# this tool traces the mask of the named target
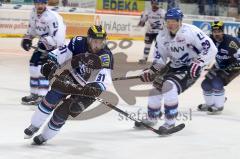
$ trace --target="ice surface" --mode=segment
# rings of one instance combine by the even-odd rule
[[[65,125],[60,133],[52,140],[42,146],[31,146],[32,140],[23,140],[23,130],[28,124],[35,108],[34,106],[24,106],[20,104],[21,97],[27,95],[29,90],[28,85],[29,78],[28,67],[28,61],[31,54],[20,49],[20,39],[0,39],[0,112],[0,159],[54,159],[52,158],[61,159],[126,159],[187,159],[236,159],[240,157],[240,115],[239,98],[240,82],[239,77],[226,88],[227,100],[224,111],[221,115],[211,116],[196,111],[196,106],[203,101],[201,93],[200,84],[202,78],[191,88],[181,95],[179,99],[180,103],[179,110],[188,115],[186,122],[183,117],[179,122],[183,122],[187,125],[184,130],[168,137],[160,137],[152,132],[147,130],[139,131],[133,129],[133,122],[124,118],[114,111],[109,112],[93,119],[81,121],[79,120],[69,120]],[[145,97],[138,97],[135,105],[130,106],[120,99],[118,107],[129,112],[133,112],[144,111],[147,102]],[[142,57],[143,42],[134,41],[132,46],[128,51],[124,50],[128,55],[130,61],[136,61]]]

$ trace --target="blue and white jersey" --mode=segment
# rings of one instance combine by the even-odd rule
[[[147,33],[158,33],[160,29],[161,30],[162,30],[164,26],[164,22],[165,10],[159,8],[157,11],[152,11],[152,9],[144,11],[141,15],[140,22],[140,23],[143,27],[147,21],[148,22],[147,25]]]
[[[106,89],[112,84],[112,78],[111,76],[113,68],[114,62],[112,53],[108,47],[107,46],[103,49],[102,49],[97,53],[95,53],[100,59],[102,67],[100,70],[96,70],[91,72],[88,71],[90,71],[84,64],[80,66],[76,69],[71,72],[75,79],[83,86],[87,83],[92,82],[101,82]],[[89,50],[86,37],[76,36],[70,40],[69,44],[59,48],[49,53],[49,56],[53,57],[55,60],[59,65],[63,65],[66,61],[71,60],[75,56],[81,54],[91,53]]]
[[[47,8],[46,9],[41,15],[38,15],[35,8],[33,8],[33,9],[30,16],[28,29],[26,35],[30,35],[32,37],[45,37],[43,38],[47,39],[48,45],[50,45],[56,48],[65,44],[65,37],[66,27],[63,21],[63,19],[58,13],[51,10]]]
[[[209,36],[213,39],[213,41],[216,45],[218,49],[218,52],[216,56],[216,62],[218,66],[222,69],[226,68],[228,66],[234,62],[238,61],[237,60],[234,56],[234,55],[240,47],[240,43],[239,43],[238,39],[230,35],[224,34],[223,39],[223,41],[219,43],[214,40],[212,36],[213,35]]]
[[[156,39],[156,43],[154,51],[154,63],[159,63],[163,65],[165,65],[170,59],[171,63],[171,67],[175,68],[179,68],[183,66],[189,66],[192,62],[194,60],[199,58],[204,61],[204,65],[206,65],[210,64],[213,60],[217,52],[217,49],[210,37],[209,37],[202,31],[198,28],[192,25],[186,24],[183,23],[182,25],[174,37],[171,36],[166,28],[163,29],[165,30],[160,31]]]

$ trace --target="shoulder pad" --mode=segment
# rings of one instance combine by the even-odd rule
[[[87,41],[86,37],[77,36],[73,38],[72,38],[69,43],[68,46],[68,48],[74,55],[79,53],[83,53],[87,52]]]

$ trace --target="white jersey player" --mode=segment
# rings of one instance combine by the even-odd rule
[[[164,25],[164,20],[165,10],[160,8],[159,9],[159,4],[158,0],[151,0],[151,6],[152,6],[151,10],[146,10],[141,16],[140,21],[138,25],[142,27],[145,26],[145,23],[148,22],[147,25],[147,29],[144,42],[145,42],[144,53],[143,58],[139,60],[139,64],[146,64],[149,54],[152,43],[154,42],[159,31],[163,29]]]
[[[156,44],[154,52],[154,61],[152,66],[147,70],[145,70],[141,76],[141,80],[144,82],[154,81],[153,82],[154,89],[151,90],[150,95],[148,101],[148,119],[143,121],[148,124],[151,125],[157,124],[156,123],[161,114],[161,103],[164,98],[164,105],[165,123],[159,127],[159,130],[166,130],[171,128],[175,126],[176,118],[178,114],[178,95],[194,84],[200,75],[203,67],[211,63],[217,53],[217,49],[212,40],[208,36],[195,26],[182,23],[183,14],[181,10],[177,8],[173,8],[168,10],[165,16],[166,22],[166,29],[159,33],[156,40]],[[135,123],[137,127],[140,125]]]
[[[40,37],[37,47],[34,51],[30,60],[30,89],[31,95],[22,98],[22,104],[35,104],[40,101],[41,97],[47,94],[49,86],[49,82],[40,72],[41,65],[46,62],[47,56],[47,52],[52,50],[60,46],[64,45],[66,28],[62,18],[59,14],[55,12],[50,10],[46,7],[47,3],[47,0],[34,0],[34,4],[35,6],[32,11],[29,21],[29,26],[27,32],[23,38],[21,45],[24,50],[29,51],[32,45],[32,39],[36,37]]]

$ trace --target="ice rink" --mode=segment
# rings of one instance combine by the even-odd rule
[[[128,119],[124,118],[115,111],[110,111],[102,115],[86,120],[69,120],[58,135],[44,145],[40,146],[31,145],[32,140],[23,140],[23,131],[29,124],[30,120],[36,106],[27,106],[21,105],[21,97],[29,94],[29,89],[28,84],[29,80],[28,63],[31,53],[23,51],[20,47],[20,39],[10,39],[0,38],[0,97],[0,159],[75,159],[161,159],[235,159],[240,158],[240,97],[240,82],[239,78],[233,81],[226,89],[227,101],[222,114],[214,116],[208,115],[202,112],[197,112],[195,107],[203,101],[200,87],[200,83],[203,77],[192,87],[179,97],[179,109],[183,116],[179,119],[178,123],[185,123],[186,127],[182,131],[167,137],[160,137],[154,133],[148,130],[135,130],[133,127],[133,122]],[[128,103],[120,97],[117,106],[125,111],[130,112],[136,115],[139,111],[143,112],[146,108],[147,101],[145,97],[136,97],[136,104],[128,98]],[[115,53],[125,53],[128,62],[132,65],[142,56],[143,42],[134,41],[130,48],[124,49],[118,47],[112,51]],[[117,89],[113,88],[113,92],[125,87],[126,83],[120,82],[116,84]],[[115,59],[117,69],[126,69],[125,67],[117,66],[126,61]],[[147,88],[149,86],[139,85],[131,88],[133,90],[139,90]],[[131,71],[127,74],[132,74],[137,73],[137,71]],[[121,75],[119,72],[114,72],[114,76]],[[94,106],[88,109],[88,111],[94,108]],[[101,109],[107,109],[103,105]],[[160,121],[158,126],[164,122]]]

